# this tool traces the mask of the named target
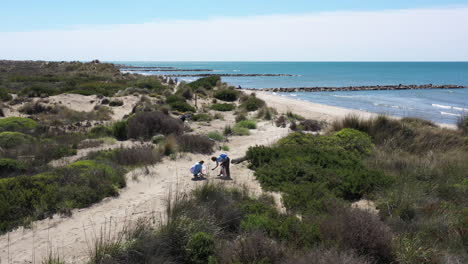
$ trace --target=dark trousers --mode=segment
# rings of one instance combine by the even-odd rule
[[[230,178],[230,159],[229,157],[225,159],[226,160],[222,162],[221,165],[224,169],[226,173],[226,175],[223,175]]]

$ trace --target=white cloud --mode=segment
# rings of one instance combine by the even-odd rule
[[[366,12],[332,12],[298,15],[281,15],[233,18],[220,18],[205,20],[162,21],[142,24],[116,25],[79,28],[71,30],[58,30],[26,32],[0,32],[0,59],[90,60],[96,58],[103,60],[155,60],[159,61],[182,60],[240,60],[255,61],[259,60],[342,61],[363,61],[372,60],[395,61],[433,61],[468,60],[468,6],[459,8],[398,10]]]

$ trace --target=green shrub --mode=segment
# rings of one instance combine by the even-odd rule
[[[196,109],[192,106],[186,102],[182,102],[178,101],[177,102],[173,102],[168,105],[170,105],[172,110],[174,110],[185,113],[186,112],[196,112]]]
[[[5,101],[3,102],[9,101],[13,98],[12,97],[10,93],[3,87],[0,87],[0,101]]]
[[[15,147],[21,145],[30,143],[34,141],[34,138],[28,135],[18,132],[0,132],[0,148],[4,148],[7,149]]]
[[[163,135],[156,135],[152,137],[151,142],[154,144],[159,144],[163,142],[164,142],[165,138],[165,136]]]
[[[103,126],[94,126],[90,131],[91,136],[94,137],[109,137],[114,136],[114,132],[112,128],[113,127]]]
[[[120,100],[113,100],[109,102],[109,106],[114,107],[123,106],[124,104],[124,102]]]
[[[345,128],[334,134],[335,137],[339,139],[339,144],[344,148],[349,151],[356,151],[361,154],[365,155],[369,155],[371,153],[373,146],[370,136],[364,133],[357,130]]]
[[[241,103],[240,108],[241,108],[249,112],[255,111],[261,108],[266,105],[265,101],[262,100],[253,95],[249,96],[248,97],[245,101]]]
[[[198,264],[203,264],[208,263],[210,256],[214,255],[215,251],[215,244],[213,236],[207,233],[203,232],[199,232],[192,235],[189,240],[187,244],[186,250],[189,256],[191,263]]]
[[[242,136],[246,136],[250,135],[250,132],[248,128],[238,127],[239,126],[234,126],[232,129],[232,133],[233,135]]]
[[[202,89],[210,90],[218,84],[221,80],[222,79],[218,76],[211,76],[209,77],[201,78],[195,81],[188,84],[186,85],[194,89],[195,92],[201,88]]]
[[[328,190],[322,193],[330,193],[345,199],[358,199],[363,195],[372,191],[378,186],[383,186],[389,182],[381,172],[367,169],[363,162],[363,155],[355,149],[354,145],[348,141],[336,136],[317,136],[306,134],[294,133],[280,140],[277,146],[271,147],[252,147],[247,153],[251,168],[256,170],[255,175],[264,188],[283,191],[292,197],[298,197],[297,188],[291,188],[290,183],[304,185],[312,182],[325,184]],[[318,188],[303,189],[304,192],[313,191]],[[290,200],[289,205],[295,204]]]
[[[224,140],[224,136],[220,133],[217,131],[212,131],[207,134],[208,138],[209,138],[216,141],[222,141]]]
[[[230,149],[230,147],[226,145],[224,145],[220,147],[220,150],[225,151],[229,151]]]
[[[257,127],[257,123],[253,120],[243,120],[239,122],[234,125],[242,128],[252,129],[256,129]]]
[[[240,92],[233,89],[222,89],[224,90],[219,90],[215,92],[213,96],[218,99],[224,101],[232,102],[236,101],[239,97]]]
[[[4,232],[12,228],[22,224],[25,219],[41,219],[51,215],[57,212],[65,213],[69,213],[71,209],[86,207],[109,196],[113,196],[118,194],[118,188],[125,187],[125,178],[124,171],[116,167],[93,161],[83,160],[71,164],[65,167],[41,174],[30,176],[0,179],[0,193],[4,194],[0,198],[0,231]]]
[[[193,121],[202,122],[207,122],[212,121],[213,118],[212,117],[210,114],[200,113],[193,115],[192,118]]]
[[[123,141],[128,139],[128,125],[127,121],[119,121],[115,123],[114,124],[112,127],[112,133],[115,138],[120,141]]]
[[[237,107],[233,104],[214,104],[211,106],[211,110],[212,109],[216,111],[232,111]]]
[[[4,131],[21,132],[29,132],[33,130],[38,127],[38,123],[35,121],[31,119],[22,117],[10,117],[6,118],[0,119],[0,132]]]

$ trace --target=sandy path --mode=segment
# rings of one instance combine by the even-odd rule
[[[69,217],[54,216],[53,218],[34,222],[32,229],[20,228],[0,237],[0,257],[3,263],[39,263],[53,249],[59,253],[68,263],[82,263],[86,261],[88,247],[92,245],[91,241],[103,226],[110,227],[114,230],[120,230],[131,221],[143,217],[153,217],[157,220],[164,216],[165,206],[165,201],[170,190],[188,191],[204,182],[198,181],[192,181],[188,170],[194,162],[203,159],[208,163],[208,181],[223,182],[247,187],[254,194],[261,193],[261,187],[254,179],[251,171],[246,168],[245,164],[233,165],[231,171],[234,181],[224,181],[214,178],[214,174],[209,168],[214,166],[209,161],[209,157],[201,155],[188,154],[177,160],[168,160],[147,169],[141,168],[128,173],[128,186],[122,190],[120,196],[115,198],[108,198],[92,207],[73,211],[73,215]],[[249,147],[256,144],[263,145],[272,143],[289,133],[287,129],[277,128],[272,123],[261,123],[258,128],[249,136],[231,138],[228,144],[232,150],[228,154],[233,158],[243,156]],[[216,125],[220,128],[224,122],[220,122]]]

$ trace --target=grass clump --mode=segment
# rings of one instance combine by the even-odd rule
[[[220,132],[216,131],[212,131],[207,134],[208,138],[209,138],[216,141],[223,141],[224,139],[224,137]]]
[[[6,131],[17,132],[30,132],[37,128],[39,124],[35,121],[29,118],[19,117],[8,117],[6,118],[0,119],[0,132]]]
[[[215,104],[211,105],[211,109],[215,110],[216,111],[221,111],[223,112],[232,111],[237,107],[233,104],[223,103],[225,104]]]
[[[244,120],[237,122],[235,126],[242,128],[252,129],[256,129],[257,128],[257,124],[256,121],[252,120]]]
[[[238,100],[240,93],[240,92],[233,89],[223,89],[215,92],[214,91],[213,97],[222,101],[233,102]]]
[[[464,115],[460,117],[457,122],[457,126],[460,131],[466,135],[468,134],[468,115]]]
[[[203,113],[200,113],[193,115],[191,119],[194,121],[199,122],[209,122],[213,120],[213,117],[209,114]]]
[[[10,177],[25,172],[27,168],[27,165],[23,162],[14,159],[2,158],[0,160],[0,178]]]
[[[238,136],[246,136],[250,135],[250,132],[248,128],[241,127],[237,126],[234,126],[232,129],[232,134]]]
[[[119,121],[113,124],[112,128],[112,134],[117,140],[122,141],[127,140],[128,138],[128,122],[125,120],[121,121]]]

